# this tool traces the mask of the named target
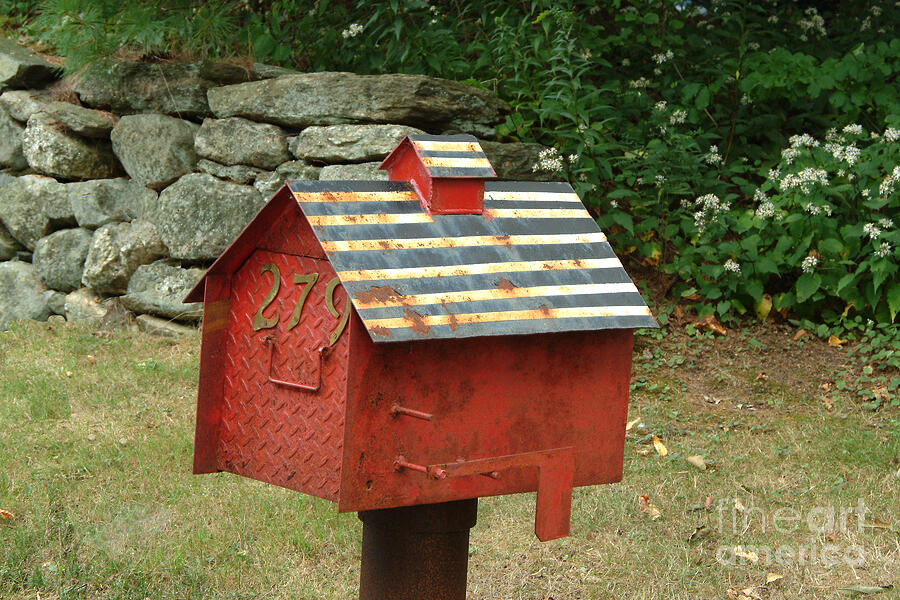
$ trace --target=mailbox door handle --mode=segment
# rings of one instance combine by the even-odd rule
[[[442,480],[448,477],[482,475],[499,479],[499,471],[513,468],[534,467],[539,468],[539,476],[535,522],[535,533],[542,542],[570,535],[570,524],[572,493],[574,477],[574,447],[560,448],[481,459],[426,466],[421,466],[409,463],[401,456],[394,462],[395,470],[409,469],[425,473],[430,478]]]
[[[272,370],[274,362],[275,348],[275,340],[271,337],[266,336],[265,340],[270,348],[268,367],[268,381],[277,385],[294,389],[309,391],[317,391],[320,389],[323,376],[324,364],[325,357],[330,347],[324,346],[318,349],[318,354],[319,364],[318,375],[318,379],[315,384],[307,384],[277,379],[272,376]]]

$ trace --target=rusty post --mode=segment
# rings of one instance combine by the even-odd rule
[[[472,499],[434,504],[358,512],[358,516],[363,523],[362,559],[359,600],[464,600],[466,595],[469,531],[475,525],[477,514],[477,499]]]

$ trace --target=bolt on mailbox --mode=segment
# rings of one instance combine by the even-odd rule
[[[537,490],[535,532],[542,541],[569,535],[572,487],[620,481],[634,329],[657,325],[604,235],[567,183],[496,182],[494,171],[474,136],[408,135],[383,162],[391,181],[293,181],[281,188],[186,297],[186,302],[205,301],[194,464],[195,473],[227,471],[335,501],[339,511],[371,511]]]

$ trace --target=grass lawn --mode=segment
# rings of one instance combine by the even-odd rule
[[[845,351],[809,338],[793,340],[793,331],[770,325],[717,337],[688,336],[680,328],[660,339],[641,335],[637,342],[630,418],[633,422],[626,443],[624,480],[619,484],[575,490],[571,538],[541,544],[532,533],[534,495],[482,499],[470,549],[469,597],[490,599],[659,598],[848,598],[847,587],[896,586],[874,597],[898,598],[900,575],[900,410],[867,411],[850,396],[827,392],[846,360]],[[0,510],[0,575],[0,597],[4,600],[134,599],[354,598],[357,592],[361,526],[354,514],[337,514],[333,504],[228,474],[193,476],[190,472],[200,336],[175,342],[82,324],[24,322],[0,334]],[[868,512],[860,520],[860,501]]]

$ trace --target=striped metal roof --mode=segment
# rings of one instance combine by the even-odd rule
[[[425,212],[409,183],[393,181],[295,181],[288,184],[375,342],[623,328],[657,327],[656,321],[604,236],[569,184],[563,183],[486,182],[483,215],[432,215]]]
[[[414,150],[431,176],[435,178],[494,178],[496,175],[477,139],[470,135],[438,135],[414,134],[408,136]]]

